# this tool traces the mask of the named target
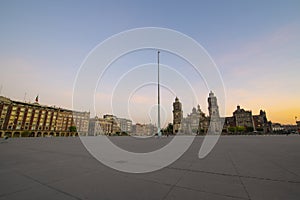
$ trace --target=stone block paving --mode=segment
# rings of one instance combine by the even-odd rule
[[[89,154],[78,137],[54,138],[11,138],[7,140],[0,139],[0,200],[35,199],[81,199],[129,199],[133,200],[138,199],[180,200],[199,199],[211,200],[216,199],[247,199],[251,200],[300,199],[300,135],[288,136],[222,136],[211,153],[203,159],[197,158],[203,137],[196,137],[192,145],[184,155],[175,162],[163,169],[154,172],[141,174],[132,174],[116,171],[100,163]],[[138,152],[159,148],[169,142],[172,138],[151,138],[143,141],[139,140],[133,140],[128,137],[113,137],[114,143],[130,147],[136,147]]]

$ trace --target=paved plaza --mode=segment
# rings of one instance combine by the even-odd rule
[[[80,138],[76,137],[61,138],[57,137],[47,138],[11,138],[7,140],[0,138],[0,200],[27,199],[60,199],[64,200],[73,199],[128,199],[132,200],[147,199],[176,199],[180,200],[199,199],[211,200],[216,199],[251,199],[255,200],[300,199],[300,136],[222,136],[211,153],[203,159],[198,159],[198,152],[204,137],[196,137],[192,145],[182,157],[167,167],[154,172],[141,174],[132,174],[116,171],[102,164],[91,156],[82,144]],[[165,138],[131,139],[127,137],[111,137],[114,142],[119,145],[134,149],[142,149],[146,152],[162,146],[168,143],[173,137]]]

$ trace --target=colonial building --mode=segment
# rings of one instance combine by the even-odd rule
[[[175,101],[173,104],[173,134],[175,134],[180,130],[181,126],[181,124],[183,117],[182,105],[178,98],[176,96]]]
[[[119,134],[123,132],[125,132],[129,135],[132,131],[132,121],[128,119],[121,118],[117,118],[116,116],[108,114],[107,114],[102,117],[104,118],[99,118],[96,116],[95,118],[91,118],[89,121],[89,135],[93,136],[102,135],[110,135]]]
[[[273,123],[272,126],[272,130],[274,133],[278,132],[282,132],[284,129],[284,127],[279,123]]]
[[[157,134],[157,127],[155,125],[151,124],[143,124],[137,123],[132,126],[132,135],[141,136],[151,136],[155,134],[156,132]]]
[[[265,133],[272,132],[272,124],[271,122],[267,120],[266,112],[262,110],[261,109],[259,115],[252,115],[252,111],[248,111],[243,109],[238,105],[236,110],[233,112],[233,116],[231,117],[226,117],[225,120],[225,129],[229,132],[230,128],[235,128],[240,127],[244,128],[244,131],[249,132],[261,132]]]
[[[88,126],[90,114],[89,112],[81,112],[60,108],[40,105],[37,99],[35,103],[30,103],[11,100],[12,99],[0,96],[0,137],[7,136],[11,137],[28,136],[36,137],[41,136],[65,136],[88,135]]]
[[[240,126],[248,128],[253,128],[254,126],[253,118],[252,115],[252,111],[247,111],[243,109],[241,109],[239,105],[238,105],[236,110],[233,113],[233,114],[235,121],[235,126]]]
[[[132,121],[128,119],[122,118],[118,118],[116,119],[120,127],[121,131],[126,133],[129,134],[132,132]]]
[[[253,115],[253,119],[254,129],[256,131],[262,131],[264,133],[272,132],[272,124],[271,122],[267,120],[266,112],[262,110],[261,109],[259,115]]]
[[[100,120],[97,116],[93,118],[90,118],[89,121],[88,135],[91,136],[105,135],[105,134],[101,126]]]
[[[120,133],[121,131],[120,124],[119,124],[116,116],[109,114],[107,114],[103,116],[102,124],[103,122],[109,129],[108,128],[108,133],[117,134],[115,133]],[[104,127],[103,125],[102,127]]]

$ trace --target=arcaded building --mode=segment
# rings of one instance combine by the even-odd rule
[[[89,112],[82,112],[74,111],[67,109],[51,106],[40,105],[38,102],[32,103],[17,101],[1,96],[0,97],[0,137],[8,136],[9,137],[29,136],[33,137],[50,136],[65,136],[88,135],[88,126],[90,114]]]

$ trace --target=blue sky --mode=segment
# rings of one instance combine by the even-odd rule
[[[300,1],[283,1],[7,1],[1,0],[0,5],[0,64],[1,68],[0,81],[2,88],[1,95],[7,96],[13,99],[23,100],[26,91],[26,101],[34,101],[35,96],[39,93],[41,104],[58,105],[68,108],[72,108],[72,89],[75,78],[81,64],[91,50],[101,42],[113,35],[129,29],[143,27],[162,27],[176,30],[193,38],[205,48],[217,65],[223,79],[226,91],[226,115],[230,116],[238,104],[256,114],[261,108],[267,111],[268,116],[273,122],[294,123],[294,116],[300,116],[299,72],[300,68]],[[156,56],[155,51],[141,51],[119,63],[126,63],[128,69],[138,64],[155,62]],[[206,100],[208,93],[203,86],[197,95],[197,99],[190,102],[191,98],[181,97],[185,114],[189,112],[194,104],[199,103],[204,112],[208,113]],[[176,65],[176,70],[180,70],[184,63],[166,53],[162,57],[162,63],[169,66]],[[163,101],[167,114],[167,120],[171,119],[170,107],[173,100],[171,94]],[[139,95],[145,99],[151,99],[153,94],[149,95],[155,86],[139,91]],[[149,118],[142,112],[134,117],[136,121],[146,122]],[[105,106],[99,106],[96,114],[101,115],[111,111]],[[198,81],[201,85],[203,81],[187,74],[186,78],[193,84]],[[105,98],[101,99],[102,91],[98,91],[97,103],[105,105]],[[118,76],[118,64],[108,77]],[[154,106],[145,102],[144,106],[149,110]],[[107,81],[107,88],[112,85]]]

